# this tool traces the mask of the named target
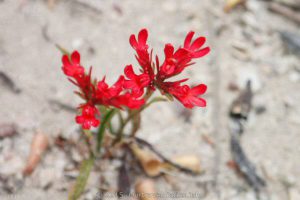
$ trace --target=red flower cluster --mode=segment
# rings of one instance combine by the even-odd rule
[[[172,44],[166,44],[164,50],[165,57],[164,62],[160,65],[158,56],[156,56],[156,62],[152,63],[152,51],[149,53],[147,41],[148,35],[147,30],[145,28],[139,32],[137,39],[134,35],[130,35],[130,43],[137,53],[136,58],[142,69],[142,73],[140,76],[149,84],[140,85],[139,90],[141,92],[144,86],[149,87],[153,89],[158,88],[164,93],[170,94],[180,101],[186,108],[192,108],[195,106],[206,107],[206,101],[198,96],[205,93],[207,87],[203,84],[191,88],[187,85],[180,85],[189,79],[184,79],[172,82],[166,80],[179,74],[187,67],[193,64],[191,60],[202,57],[209,53],[210,49],[209,47],[203,47],[205,41],[205,37],[199,37],[192,41],[194,34],[192,31],[188,33],[185,39],[183,47],[179,47],[176,51]]]
[[[77,94],[87,101],[78,107],[83,111],[81,115],[76,117],[76,122],[82,125],[83,129],[90,129],[91,126],[96,127],[100,124],[99,117],[100,113],[96,106],[96,105],[113,106],[119,108],[125,106],[131,109],[135,109],[138,108],[144,104],[144,100],[136,95],[132,95],[129,90],[125,90],[126,86],[130,86],[130,80],[125,80],[124,76],[120,76],[117,82],[110,87],[109,87],[104,78],[100,81],[95,80],[91,81],[91,73],[92,69],[91,67],[87,75],[80,63],[80,54],[75,50],[70,57],[68,55],[64,55],[62,59],[63,66],[62,68],[64,72],[69,78],[69,80],[77,86],[80,90]],[[130,76],[130,72],[128,75]]]
[[[97,127],[100,123],[99,117],[100,113],[95,105],[112,106],[118,108],[127,107],[131,109],[139,109],[146,101],[142,98],[146,88],[153,91],[157,88],[164,94],[168,94],[173,96],[181,102],[186,107],[191,109],[195,106],[206,107],[206,101],[198,96],[205,93],[207,85],[201,84],[192,88],[187,85],[182,85],[187,79],[171,82],[166,80],[181,73],[187,67],[193,64],[192,60],[206,55],[210,51],[209,47],[202,48],[205,42],[205,37],[200,37],[192,42],[194,32],[191,32],[186,36],[183,47],[180,47],[175,51],[174,45],[166,44],[164,49],[165,57],[164,61],[160,66],[158,56],[156,56],[155,64],[152,60],[152,49],[149,53],[149,47],[147,43],[148,33],[145,28],[139,32],[137,39],[134,35],[130,35],[130,43],[136,52],[136,59],[141,67],[140,74],[135,73],[132,65],[126,66],[124,70],[125,77],[122,74],[114,85],[110,86],[105,82],[105,78],[99,81],[91,79],[92,67],[87,74],[80,62],[80,55],[76,50],[69,56],[65,54],[62,58],[62,69],[66,76],[68,76],[70,81],[76,85],[80,90],[78,93],[86,102],[80,105],[81,115],[76,116],[76,122],[82,125],[83,129],[90,129],[92,126]]]

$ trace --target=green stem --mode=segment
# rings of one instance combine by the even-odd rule
[[[116,142],[120,141],[120,139],[121,139],[123,135],[124,129],[130,120],[134,119],[133,118],[147,107],[146,105],[142,106],[140,109],[132,111],[131,113],[130,111],[127,117],[121,125],[119,130],[118,133],[116,140]],[[144,100],[147,101],[151,96],[153,92],[153,91],[150,90],[152,89],[148,89],[144,97]]]
[[[97,152],[99,152],[101,148],[102,143],[105,131],[107,125],[111,120],[111,119],[116,112],[116,109],[110,109],[112,110],[108,110],[105,114],[103,118],[97,134]]]

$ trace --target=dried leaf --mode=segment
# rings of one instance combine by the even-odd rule
[[[201,171],[200,161],[198,157],[199,156],[191,155],[186,155],[184,156],[178,156],[173,158],[172,161],[177,164],[194,172],[195,173],[199,174]],[[168,163],[164,163],[164,168],[167,169],[174,169],[174,166],[173,166]]]
[[[69,194],[69,200],[77,200],[83,192],[85,188],[87,182],[91,171],[93,167],[94,161],[94,157],[91,157],[91,158],[84,160],[81,165],[79,175],[76,180],[76,182],[73,188]]]
[[[28,158],[27,163],[23,171],[23,174],[26,175],[30,175],[34,170],[40,161],[42,156],[42,155],[48,147],[49,144],[47,135],[41,132],[38,132],[33,138],[31,146],[30,154]]]
[[[157,193],[156,191],[154,182],[150,179],[141,179],[136,183],[135,190],[137,194],[138,195],[140,200],[155,200],[157,199],[155,195]]]
[[[239,5],[243,4],[247,1],[245,0],[227,0],[225,5],[224,7],[224,11],[227,13],[231,11],[233,9]]]
[[[137,145],[133,143],[133,144],[130,145],[130,147],[133,153],[139,161],[145,172],[148,176],[152,177],[157,176],[161,173],[162,167],[163,166],[162,163],[152,152],[142,149]]]

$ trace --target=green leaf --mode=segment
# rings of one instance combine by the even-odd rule
[[[108,122],[110,122],[111,119],[115,113],[116,110],[114,109],[110,109],[112,110],[107,111],[104,116],[100,125],[97,135],[97,150],[99,153],[102,143],[102,142],[104,135],[105,129]]]
[[[58,44],[55,44],[56,48],[61,51],[62,54],[64,55],[68,55],[70,58],[71,53],[70,55],[70,52]]]
[[[93,167],[94,161],[94,157],[90,157],[90,158],[83,161],[80,167],[80,170],[78,178],[77,176],[76,182],[74,186],[69,195],[69,196],[68,200],[77,200],[83,192],[85,188],[87,182],[91,171]]]

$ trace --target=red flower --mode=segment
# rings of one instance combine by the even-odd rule
[[[174,49],[173,45],[169,44],[166,44],[165,47],[164,51],[165,55],[165,60],[163,64],[159,69],[159,71],[158,73],[161,79],[165,79],[176,75],[180,73],[184,70],[184,68],[190,65],[191,58],[188,56],[190,55],[188,51],[184,49],[180,48],[174,53]]]
[[[100,114],[96,107],[93,105],[85,104],[81,106],[82,112],[82,114],[78,116],[76,116],[76,122],[79,124],[81,124],[83,129],[89,129],[92,127],[90,126],[97,127],[100,123],[100,122],[97,118],[96,120],[96,115],[98,115]]]
[[[195,32],[189,32],[186,36],[183,47],[176,48],[171,44],[166,44],[164,49],[165,59],[161,66],[157,55],[156,62],[152,62],[152,49],[149,54],[147,41],[148,37],[148,33],[146,29],[142,29],[137,36],[131,35],[129,41],[131,45],[136,52],[136,58],[141,67],[141,74],[136,74],[133,69],[132,65],[126,66],[124,70],[125,77],[121,75],[115,84],[109,86],[105,81],[105,77],[100,81],[91,79],[91,67],[87,75],[80,63],[80,54],[75,50],[70,57],[65,54],[62,58],[62,70],[68,76],[70,81],[76,85],[81,90],[77,93],[88,103],[81,105],[82,114],[76,117],[76,123],[81,124],[84,129],[90,129],[92,126],[97,127],[101,122],[95,117],[100,114],[95,105],[102,105],[107,107],[112,106],[121,109],[124,107],[131,109],[137,109],[144,105],[145,101],[142,97],[145,88],[153,90],[157,87],[163,94],[168,93],[178,99],[185,107],[190,108],[195,106],[206,107],[206,101],[199,96],[206,92],[206,85],[202,84],[192,88],[187,85],[180,85],[188,79],[169,81],[165,80],[179,74],[187,67],[193,64],[191,60],[204,56],[210,51],[209,47],[202,48],[205,42],[205,37],[199,37],[192,41]]]
[[[152,51],[150,56],[150,53],[149,55],[147,41],[148,37],[148,33],[146,29],[143,29],[139,32],[138,37],[138,41],[135,36],[135,35],[132,34],[130,37],[129,41],[131,45],[135,50],[137,54],[136,57],[137,60],[142,68],[144,73],[148,74],[151,80],[155,79],[154,78],[154,72],[151,65],[152,63]]]
[[[196,40],[191,43],[194,33],[193,31],[192,31],[187,34],[187,35],[184,42],[184,49],[186,49],[191,55],[191,57],[195,58],[199,58],[204,56],[210,52],[210,48],[208,47],[206,47],[202,49],[201,48],[204,44],[206,40],[206,38],[204,37],[200,37],[196,38]]]
[[[62,58],[62,62],[63,64],[62,69],[67,76],[73,77],[75,78],[83,75],[84,73],[84,69],[80,64],[80,54],[76,51],[74,51],[71,55],[71,62],[68,55],[64,55]]]
[[[121,95],[112,100],[112,104],[113,103],[117,105],[122,105],[127,107],[131,109],[138,109],[143,105],[145,104],[145,100],[143,99],[138,99],[135,97],[131,95],[133,94],[127,93],[123,94],[125,95]]]
[[[122,91],[123,90],[124,76],[120,76],[116,83],[110,87],[108,85],[105,81],[105,78],[103,78],[103,80],[98,82],[97,87],[95,93],[95,98],[97,103],[108,106],[111,105],[116,106],[114,107],[119,107],[121,106],[115,103],[112,103],[112,99],[118,96]]]
[[[132,90],[131,91],[133,96],[134,95],[136,97],[140,97],[144,92],[144,88],[148,86],[150,84],[150,80],[149,75],[148,75],[145,73],[138,75],[137,75],[134,73],[132,65],[129,65],[125,67],[124,72],[126,76],[129,80],[125,80],[124,84],[124,88]]]
[[[174,95],[186,108],[192,108],[195,106],[201,107],[205,107],[206,105],[206,101],[202,98],[198,97],[203,94],[204,94],[207,89],[207,86],[203,84],[201,84],[192,88],[191,88],[187,85],[185,85],[177,87],[170,89],[170,93]]]
[[[142,29],[139,33],[138,36],[138,40],[136,40],[136,38],[134,34],[131,35],[129,40],[131,45],[136,51],[141,51],[139,52],[146,51],[147,51],[148,47],[148,45],[146,44],[148,36],[148,33],[146,29]]]

